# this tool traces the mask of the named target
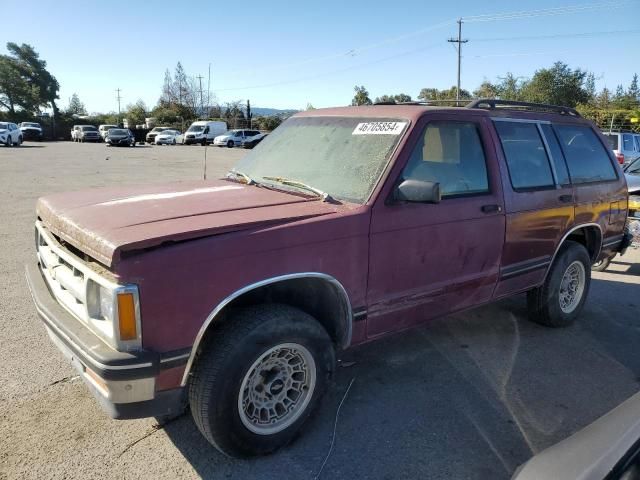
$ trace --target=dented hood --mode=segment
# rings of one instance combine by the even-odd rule
[[[137,186],[96,189],[50,195],[39,199],[36,208],[38,216],[53,233],[99,261],[109,266],[117,262],[124,251],[152,247],[167,241],[179,241],[334,213],[337,206],[292,194],[222,180],[165,184],[141,187]]]

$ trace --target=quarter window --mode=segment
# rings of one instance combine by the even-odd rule
[[[601,181],[616,180],[617,176],[608,153],[591,128],[577,125],[555,125],[554,127],[565,155],[570,175],[573,183],[587,183]]]
[[[475,124],[463,122],[432,122],[427,125],[423,135],[414,149],[408,163],[403,172],[403,179],[416,179],[424,181],[439,182],[442,197],[487,193],[489,189],[485,157],[480,137]]]
[[[547,154],[535,123],[502,121],[496,121],[495,125],[502,145],[512,183],[513,189],[532,189],[553,187],[555,185]]]

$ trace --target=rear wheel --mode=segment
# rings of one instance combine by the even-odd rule
[[[580,313],[586,300],[590,284],[591,261],[586,248],[581,244],[568,240],[561,248],[551,268],[543,285],[528,292],[527,299],[530,319],[545,326],[556,327],[564,327],[572,324]]]
[[[335,362],[333,345],[326,331],[314,318],[302,311],[290,306],[269,304],[243,308],[235,311],[211,337],[198,358],[189,385],[189,399],[194,420],[200,431],[210,443],[222,452],[231,456],[246,456],[267,454],[289,443],[295,436],[319,401],[333,373]]]

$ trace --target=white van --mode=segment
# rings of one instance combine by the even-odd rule
[[[183,139],[183,143],[186,145],[197,143],[204,145],[213,142],[214,138],[226,132],[227,130],[227,126],[226,122],[220,121],[195,121],[191,125],[185,133]]]

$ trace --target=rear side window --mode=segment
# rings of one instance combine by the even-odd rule
[[[501,141],[512,183],[513,189],[530,189],[551,187],[555,185],[549,161],[537,127],[535,123],[500,121],[496,121],[495,126]]]
[[[612,150],[618,150],[618,135],[616,134],[605,134],[604,136]]]
[[[489,189],[485,157],[479,133],[474,123],[460,122],[431,122],[427,126],[422,137],[417,144],[403,173],[403,179],[415,179],[440,183],[440,189],[443,197],[487,193]]]
[[[623,137],[623,150],[628,151],[634,151],[635,149],[634,147],[633,136],[629,134],[624,134]]]
[[[554,125],[556,131],[566,158],[568,168],[573,183],[588,183],[593,182],[615,180],[617,176],[608,153],[591,128],[583,126],[571,125]]]

